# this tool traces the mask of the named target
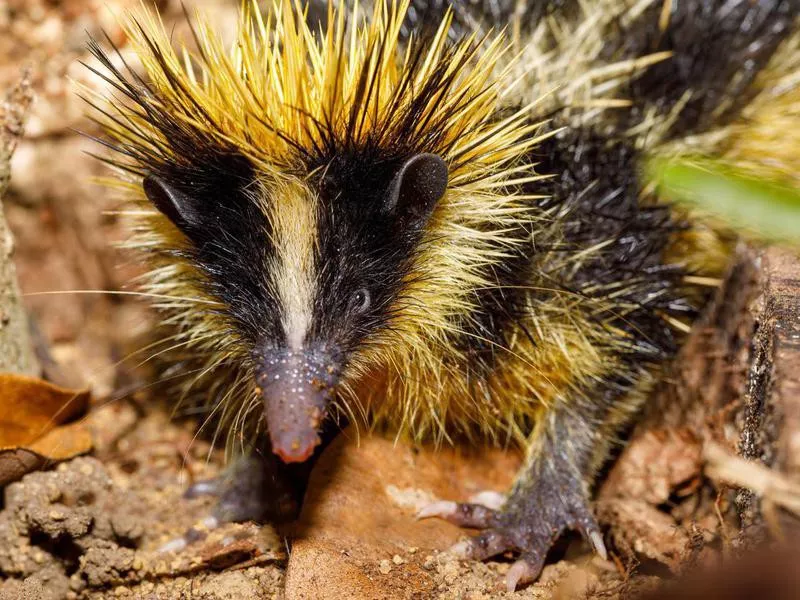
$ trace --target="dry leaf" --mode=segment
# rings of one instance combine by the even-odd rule
[[[50,461],[62,461],[86,452],[91,449],[91,434],[82,421],[76,421],[87,409],[90,397],[89,390],[76,391],[59,387],[37,378],[9,373],[0,373],[0,486],[20,478],[24,474],[40,467]]]

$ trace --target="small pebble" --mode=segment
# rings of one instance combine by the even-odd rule
[[[390,573],[392,569],[392,564],[388,559],[384,559],[380,561],[379,572],[385,575]]]
[[[400,565],[404,563],[405,562],[400,555],[396,554],[392,557],[392,562],[396,565]]]

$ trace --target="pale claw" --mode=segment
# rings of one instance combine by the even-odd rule
[[[447,501],[440,501],[431,504],[420,510],[417,515],[418,519],[433,517],[438,517],[461,527],[484,529],[490,527],[497,521],[497,511],[482,504],[472,503],[459,503]]]
[[[470,554],[471,542],[468,540],[463,540],[458,542],[449,548],[447,552],[453,555],[458,558],[464,559],[469,558]]]
[[[524,559],[520,559],[513,564],[506,575],[506,588],[508,592],[514,592],[518,585],[532,582],[538,575],[541,570],[541,565],[537,566]]]
[[[184,549],[188,544],[188,543],[185,537],[177,537],[179,538],[174,538],[167,542],[157,549],[157,552],[161,554],[171,553],[175,553],[180,551]]]
[[[446,519],[456,513],[458,506],[456,502],[450,501],[439,501],[430,504],[421,509],[416,516],[418,520],[435,517]]]
[[[606,547],[602,535],[598,530],[594,530],[589,533],[588,538],[593,548],[598,555],[604,560],[608,560],[608,555]]]
[[[491,490],[485,490],[476,494],[469,499],[470,503],[479,504],[496,511],[500,510],[505,502],[506,498],[504,494]]]
[[[181,551],[191,543],[199,540],[205,538],[209,531],[213,530],[220,526],[220,522],[215,516],[208,516],[201,521],[198,525],[189,529],[183,536],[171,539],[160,547],[157,551],[159,553],[172,553]]]

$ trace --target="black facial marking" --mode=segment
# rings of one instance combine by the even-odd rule
[[[115,58],[106,53],[97,41],[91,40],[88,47],[104,70],[91,69],[116,89],[124,100],[149,126],[142,127],[132,120],[123,121],[112,109],[90,102],[99,114],[125,131],[125,135],[105,144],[118,154],[101,158],[107,163],[142,179],[146,194],[154,204],[187,238],[180,246],[148,249],[166,262],[186,261],[196,268],[182,273],[187,287],[197,286],[222,303],[220,308],[197,308],[201,310],[217,310],[231,325],[231,331],[219,331],[220,336],[237,339],[252,347],[267,340],[277,347],[285,343],[278,302],[270,285],[266,266],[275,251],[270,242],[271,226],[256,198],[270,190],[255,190],[257,175],[250,160],[237,148],[224,141],[224,129],[209,112],[195,102],[181,102],[175,98],[187,98],[181,81],[173,76],[166,77],[174,96],[169,97],[128,65],[124,57],[109,39]],[[153,57],[165,75],[173,72],[164,53],[154,50]]]
[[[370,333],[387,324],[405,276],[409,270],[427,218],[446,189],[447,171],[442,158],[429,154],[415,154],[409,157],[395,156],[387,152],[378,150],[373,152],[334,156],[315,180],[320,200],[317,231],[320,269],[317,275],[315,303],[309,343],[332,343],[345,352],[354,349]]]
[[[252,345],[269,338],[279,345],[283,336],[277,301],[270,288],[266,266],[275,251],[270,242],[270,224],[259,202],[264,191],[255,189],[255,173],[248,159],[236,152],[220,146],[204,145],[196,149],[197,160],[188,165],[172,162],[153,166],[143,185],[146,195],[186,236],[188,244],[175,252],[186,260],[190,260],[205,277],[195,283],[224,304],[236,330],[229,333]]]

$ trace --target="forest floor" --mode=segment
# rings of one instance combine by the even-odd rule
[[[436,499],[465,499],[482,490],[506,491],[521,459],[513,452],[487,448],[433,450],[347,430],[326,450],[314,470],[300,520],[282,530],[251,524],[227,524],[177,552],[160,552],[161,546],[201,523],[211,508],[211,499],[182,496],[190,483],[217,475],[224,467],[224,453],[199,434],[197,417],[172,418],[170,398],[147,379],[157,355],[155,314],[135,296],[92,293],[96,290],[127,290],[141,267],[115,245],[126,237],[117,202],[92,181],[104,168],[86,153],[98,150],[95,143],[73,131],[95,132],[75,91],[79,83],[98,89],[103,84],[78,62],[86,59],[86,36],[105,32],[124,48],[125,39],[107,9],[135,4],[134,0],[7,0],[0,11],[0,66],[0,92],[10,89],[29,65],[37,98],[12,164],[12,184],[3,208],[16,240],[15,260],[26,305],[35,323],[46,377],[62,387],[91,390],[91,407],[82,422],[91,436],[91,452],[8,483],[0,496],[0,599],[191,598],[274,598],[427,599],[688,597],[683,593],[662,591],[664,580],[688,578],[693,591],[709,584],[719,598],[754,577],[762,598],[777,598],[800,585],[789,550],[773,551],[775,540],[796,540],[798,522],[792,515],[800,472],[800,309],[795,291],[800,282],[800,268],[791,256],[774,250],[762,255],[744,248],[716,302],[695,329],[676,367],[669,373],[598,490],[596,507],[610,552],[609,560],[600,560],[578,537],[566,539],[554,551],[539,582],[509,594],[502,585],[513,556],[483,563],[460,560],[444,551],[465,534],[447,523],[414,519],[418,508]],[[213,10],[220,30],[233,27],[238,0],[186,2]],[[166,20],[184,28],[179,2],[158,2]],[[737,452],[789,474],[741,464]]]

